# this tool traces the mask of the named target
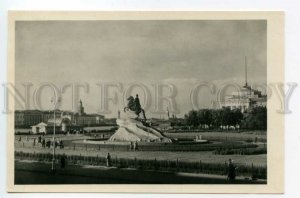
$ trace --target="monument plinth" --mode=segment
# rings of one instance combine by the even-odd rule
[[[108,141],[127,142],[172,142],[170,138],[165,137],[156,129],[146,124],[146,117],[144,109],[141,106],[138,96],[137,94],[135,99],[132,95],[127,99],[128,103],[126,107],[124,107],[125,118],[121,119],[119,114],[117,121],[116,121],[119,128],[109,139]],[[142,114],[142,116],[139,115]]]
[[[127,112],[127,117],[122,119],[117,119],[117,124],[120,128],[110,137],[108,141],[113,141],[140,142],[173,142],[168,138],[164,136],[157,130],[149,126],[144,125],[143,122],[137,119],[132,117],[132,113]]]

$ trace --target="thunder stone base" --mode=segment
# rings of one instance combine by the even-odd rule
[[[139,121],[132,118],[127,118],[123,119],[117,119],[117,124],[119,125],[119,129],[116,132],[116,133],[111,136],[108,141],[112,141],[131,142],[172,142],[170,138],[165,137],[157,130],[153,128],[143,125],[143,123]]]

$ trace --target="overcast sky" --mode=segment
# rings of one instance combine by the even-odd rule
[[[30,82],[36,85],[43,82],[52,82],[58,85],[68,82],[86,82],[92,85],[89,93],[81,96],[87,112],[94,112],[99,107],[100,101],[99,90],[95,87],[95,82],[118,82],[126,84],[131,82],[138,81],[147,84],[152,92],[151,83],[160,82],[168,82],[178,86],[178,94],[176,98],[181,115],[185,113],[192,108],[188,99],[193,83],[205,81],[220,83],[228,81],[236,82],[240,84],[244,84],[244,57],[247,56],[248,62],[248,83],[266,83],[266,37],[267,27],[266,21],[199,21],[68,21],[48,21],[16,22],[16,84]],[[199,98],[199,105],[207,106],[207,97]],[[116,111],[122,104],[111,106],[114,117]],[[66,103],[61,109],[71,109]],[[45,109],[49,100],[44,99]]]

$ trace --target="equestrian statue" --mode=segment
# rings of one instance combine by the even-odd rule
[[[136,94],[136,98],[135,98],[132,96],[128,97],[127,99],[128,103],[126,107],[124,108],[124,112],[128,111],[129,110],[133,111],[137,116],[137,118],[135,119],[139,120],[146,121],[145,111],[144,110],[141,106],[139,99],[138,94]],[[144,118],[140,118],[140,113],[142,113],[143,117]]]

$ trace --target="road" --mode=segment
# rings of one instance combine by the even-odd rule
[[[30,161],[25,161],[15,160],[15,184],[263,184],[267,182],[263,180],[253,181],[239,178],[233,183],[228,182],[225,176],[200,174],[184,173],[162,172],[131,169],[121,169],[113,167],[90,166],[68,165],[63,169],[58,166],[55,175],[51,171],[51,164],[49,163]]]

